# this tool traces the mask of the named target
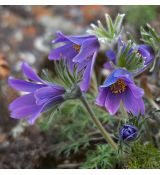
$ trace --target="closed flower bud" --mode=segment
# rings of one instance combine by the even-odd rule
[[[125,141],[131,141],[135,140],[138,134],[138,128],[133,125],[130,125],[126,124],[121,127],[123,128],[120,128],[119,134],[121,139]]]

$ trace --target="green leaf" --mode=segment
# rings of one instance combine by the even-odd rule
[[[125,14],[118,14],[115,20],[114,25],[114,29],[116,29],[117,34],[120,33],[122,25],[122,24]]]
[[[160,42],[160,35],[159,37],[155,30],[156,29],[152,28],[148,23],[147,26],[152,37],[154,39],[158,42]]]
[[[118,14],[116,18],[114,24],[111,18],[108,14],[105,14],[106,22],[106,26],[105,28],[99,19],[97,22],[98,25],[96,26],[95,24],[91,24],[92,29],[88,30],[87,32],[91,34],[93,34],[97,36],[100,42],[107,44],[107,46],[108,46],[113,43],[117,40],[120,34],[122,29],[122,25],[123,19],[125,15],[123,14]]]
[[[111,36],[111,38],[113,38],[115,30],[114,29],[113,23],[111,17],[107,14],[105,14],[107,26],[108,28],[108,30]]]
[[[84,69],[83,69],[79,71],[77,71],[77,67],[75,64],[73,72],[70,71],[67,65],[67,62],[62,59],[62,61],[61,59],[58,63],[56,60],[55,65],[55,67],[56,73],[59,78],[62,82],[62,83],[66,88],[70,88],[75,84],[79,83],[82,79]]]
[[[141,36],[142,36],[141,40],[146,44],[151,45],[149,46],[153,47],[154,51],[157,52],[160,50],[160,35],[159,37],[158,32],[157,34],[154,28],[152,28],[148,23],[147,26],[147,32],[142,26],[141,29]]]

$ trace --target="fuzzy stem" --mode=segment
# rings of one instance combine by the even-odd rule
[[[100,122],[96,117],[88,102],[86,98],[82,95],[80,98],[81,101],[88,112],[93,121],[97,127],[98,128],[105,139],[115,150],[117,150],[117,146],[116,144],[110,136],[109,134],[104,128]]]
[[[93,83],[95,91],[94,93],[97,93],[98,91],[98,87],[97,83],[96,74],[94,70],[93,77]]]
[[[128,114],[126,110],[125,111],[124,106],[121,102],[120,105],[120,110],[122,117],[123,118],[127,119],[128,118]]]

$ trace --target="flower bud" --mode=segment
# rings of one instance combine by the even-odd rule
[[[126,124],[121,127],[123,128],[120,128],[119,134],[121,139],[125,141],[131,141],[135,139],[136,139],[136,138],[138,134],[138,128],[133,125],[130,125]]]

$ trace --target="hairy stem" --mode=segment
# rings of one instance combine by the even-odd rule
[[[100,122],[96,117],[87,100],[85,96],[82,95],[80,98],[80,99],[82,102],[84,106],[88,112],[91,118],[97,127],[98,128],[105,139],[115,150],[117,149],[117,145],[116,144],[110,136],[109,134],[104,128]]]
[[[126,110],[125,111],[124,106],[121,101],[120,106],[120,110],[122,117],[122,118],[127,119],[128,118],[128,114]]]
[[[99,92],[98,91],[98,87],[97,83],[96,74],[94,70],[93,77],[93,85],[95,86],[93,86],[95,90],[94,94],[95,93]]]

